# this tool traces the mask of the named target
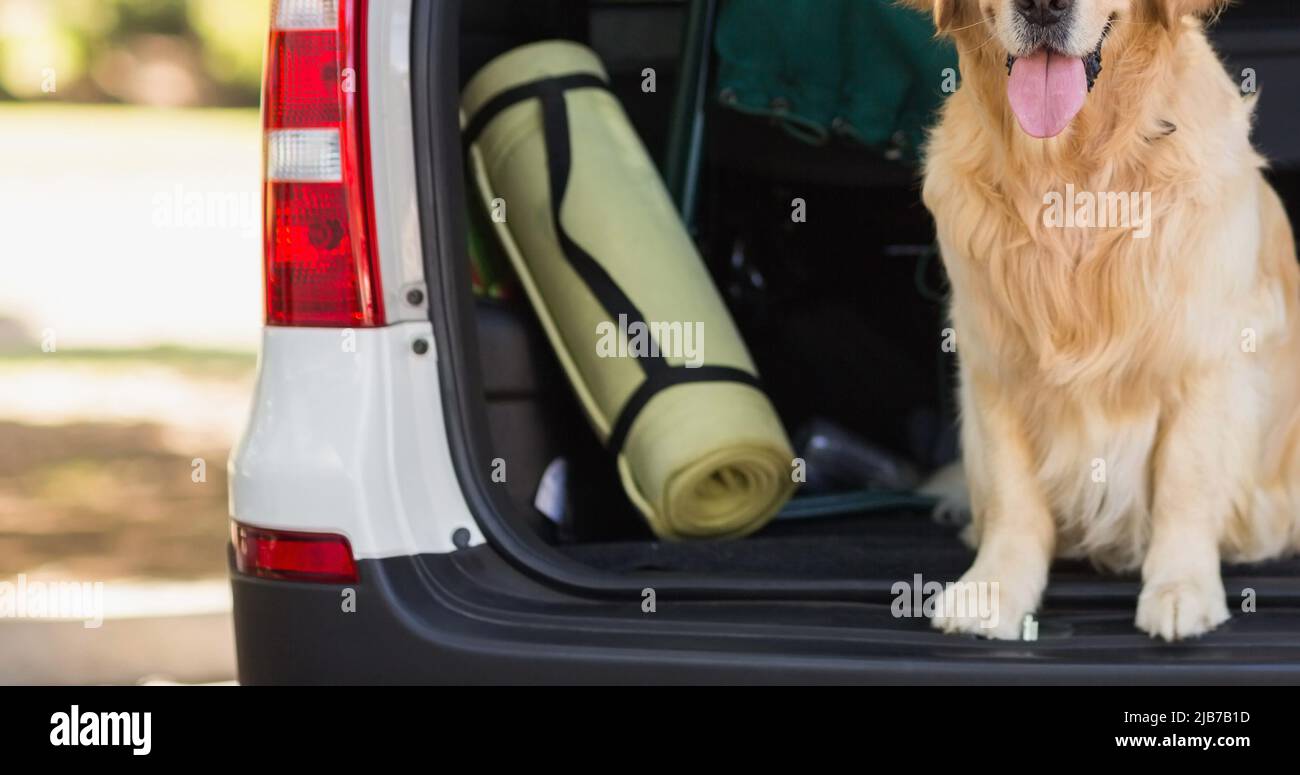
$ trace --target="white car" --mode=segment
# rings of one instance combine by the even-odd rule
[[[230,464],[231,558],[240,681],[247,683],[697,682],[1275,681],[1300,675],[1300,563],[1225,572],[1230,597],[1248,588],[1268,597],[1271,615],[1243,616],[1185,649],[1155,646],[1131,627],[1135,583],[1067,565],[1059,569],[1032,642],[1009,645],[932,633],[917,606],[931,583],[954,580],[970,561],[954,530],[906,503],[823,518],[784,517],[755,537],[730,542],[655,541],[619,489],[612,464],[582,417],[524,298],[476,298],[467,257],[470,222],[458,104],[463,83],[488,59],[519,44],[556,36],[580,40],[599,52],[633,123],[657,156],[668,144],[680,52],[716,21],[716,3],[581,0],[279,0],[273,4],[264,101],[266,202],[266,321],[253,412]],[[774,403],[791,429],[826,417],[922,470],[948,461],[943,373],[934,369],[943,308],[913,286],[941,284],[936,267],[914,264],[933,236],[909,167],[846,141],[815,147],[710,100],[697,231],[700,247],[759,363]],[[1284,116],[1265,109],[1260,129],[1289,193],[1300,148],[1277,141]],[[763,214],[794,196],[813,203],[805,231]],[[1295,79],[1278,78],[1265,106],[1297,105]],[[1251,63],[1295,72],[1300,46]],[[1232,11],[1224,20],[1220,41],[1243,40]],[[640,89],[646,67],[660,74],[657,92]],[[864,202],[886,219],[864,224]]]

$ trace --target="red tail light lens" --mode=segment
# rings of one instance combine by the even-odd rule
[[[274,0],[263,102],[265,185],[264,198],[265,218],[264,229],[266,322],[271,325],[358,327],[383,325],[384,319],[373,233],[373,214],[366,134],[364,67],[366,0]]]
[[[235,551],[236,568],[241,573],[252,576],[285,580],[325,583],[353,583],[359,578],[348,540],[340,535],[267,530],[232,523],[232,541]]]

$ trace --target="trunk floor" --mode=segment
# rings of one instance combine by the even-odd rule
[[[611,572],[652,571],[822,581],[909,580],[918,572],[928,580],[955,580],[968,568],[975,554],[957,537],[960,529],[936,523],[923,513],[874,513],[833,519],[798,519],[774,523],[756,535],[740,540],[691,542],[637,541],[565,545],[558,549],[575,560]],[[1225,578],[1246,579],[1300,580],[1300,557],[1224,568]],[[1066,577],[1076,581],[1136,580],[1136,574],[1118,577],[1098,572],[1084,561],[1058,561],[1053,568],[1053,578]]]

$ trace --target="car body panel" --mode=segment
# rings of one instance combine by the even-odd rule
[[[254,400],[245,434],[230,460],[230,515],[239,522],[264,528],[344,534],[358,559],[452,551],[458,545],[453,537],[461,529],[461,543],[468,546],[483,541],[453,471],[441,406],[436,358],[430,322],[425,320],[372,329],[266,328]],[[423,354],[416,352],[416,341],[428,348]]]
[[[367,85],[369,116],[367,121],[373,197],[375,239],[378,246],[384,306],[389,322],[428,320],[423,248],[415,176],[416,166],[412,117],[410,41],[411,0],[388,0],[369,4],[367,28]],[[412,297],[411,291],[418,291],[418,297]]]
[[[264,331],[255,395],[246,430],[230,461],[230,514],[239,522],[266,528],[344,534],[358,559],[444,552],[483,541],[453,471],[441,406],[436,346],[428,316],[416,181],[410,82],[410,0],[369,3],[367,45],[369,132],[375,234],[388,327],[354,329],[267,327]],[[419,290],[419,304],[407,300],[411,290]]]

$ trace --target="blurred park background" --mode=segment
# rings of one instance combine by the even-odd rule
[[[0,0],[0,218],[7,240],[0,254],[0,575],[0,584],[18,579],[104,582],[106,624],[97,630],[67,622],[17,618],[0,606],[0,683],[65,681],[222,680],[232,676],[225,569],[226,459],[247,411],[261,320],[259,83],[270,0]]]

